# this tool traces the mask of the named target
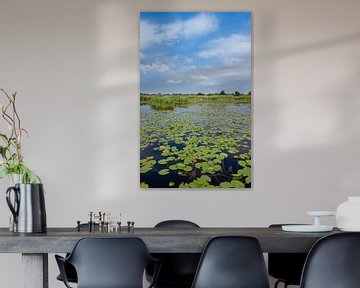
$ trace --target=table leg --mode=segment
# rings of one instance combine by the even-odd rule
[[[38,254],[22,253],[22,262],[23,284],[23,288],[48,288],[48,254]]]

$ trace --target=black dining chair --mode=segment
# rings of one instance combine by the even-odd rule
[[[77,283],[77,274],[75,269],[74,266],[69,263],[65,262],[64,264],[64,268],[67,279],[67,281],[73,283]],[[87,223],[83,223],[79,225],[81,230],[85,229],[88,230],[89,228],[89,224]],[[63,282],[63,280],[61,274],[60,274],[55,278],[58,280]],[[99,228],[99,224],[97,223],[95,223],[95,229],[98,230]],[[67,258],[69,255],[69,253],[67,253],[66,256]]]
[[[200,253],[156,253],[158,254],[151,254],[162,261],[162,266],[155,284],[155,288],[190,288],[192,284],[196,271],[201,255]],[[183,220],[166,220],[155,225],[155,229],[161,229],[168,228],[172,229],[181,228],[192,228],[196,229],[201,227],[191,221]],[[151,265],[147,270],[147,279],[151,281],[153,274],[153,266]]]
[[[268,275],[278,280],[274,283],[274,288],[277,288],[280,283],[283,283],[284,287],[285,288],[289,285],[300,285],[300,281],[302,272],[307,255],[307,253],[268,253]],[[282,225],[289,225],[287,224],[273,224],[268,227],[271,228],[281,228]]]
[[[155,266],[154,278],[154,282],[160,267],[160,262],[152,258],[144,242],[138,238],[109,238],[103,237],[101,238],[83,238],[78,241],[73,250],[68,257],[64,258],[58,255],[55,256],[60,272],[61,276],[66,287],[70,287],[65,270],[65,263],[69,263],[74,266],[77,274],[77,288],[92,288],[96,287],[107,288],[143,288],[143,274],[146,267],[150,264],[156,262],[159,264]],[[153,288],[153,283],[149,286]]]
[[[329,235],[322,238],[316,242],[310,251],[304,267],[300,288],[356,288],[360,287],[360,233],[358,232],[348,232]]]
[[[211,239],[204,250],[195,277],[192,288],[269,288],[267,273],[261,248],[257,239],[252,237],[244,236],[219,236]]]
[[[71,264],[65,261],[63,267],[64,265],[64,273],[66,276],[67,282],[76,283],[77,283],[77,274],[74,266]],[[63,278],[61,274],[60,274],[55,278],[58,280],[64,282]],[[67,258],[69,254],[67,254],[66,256]]]

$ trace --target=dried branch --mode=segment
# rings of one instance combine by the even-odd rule
[[[24,132],[28,135],[27,131],[21,127],[21,121],[20,117],[16,108],[16,92],[10,96],[4,89],[0,88],[0,92],[4,95],[7,101],[7,105],[1,105],[1,116],[5,121],[9,127],[10,135],[6,136],[7,133],[0,133],[1,139],[5,145],[3,146],[0,145],[0,155],[1,159],[0,166],[4,167],[0,172],[0,178],[2,178],[8,174],[20,174],[22,179],[23,183],[41,183],[40,178],[23,163],[23,158],[21,148],[23,132]]]

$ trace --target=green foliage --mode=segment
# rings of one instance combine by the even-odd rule
[[[152,170],[153,169],[156,162],[156,161],[152,159],[154,158],[153,156],[149,156],[149,157],[140,160],[140,173],[146,173]]]
[[[233,174],[233,178],[236,179],[244,179],[244,182],[247,184],[251,183],[251,155],[250,153],[247,153],[240,155],[240,158],[244,160],[239,160],[238,162],[242,169],[239,169],[236,174]]]
[[[213,101],[219,103],[250,103],[252,98],[247,95],[242,94],[226,95],[224,90],[219,93],[221,94],[205,94],[201,93],[195,94],[186,94],[166,95],[162,95],[158,94],[154,95],[150,95],[140,94],[140,104],[146,104],[157,110],[172,110],[177,107],[186,107],[193,104],[208,103]]]
[[[220,183],[220,187],[223,188],[245,188],[245,187],[244,183],[241,182],[237,180],[233,180],[230,182],[224,182]]]
[[[140,183],[140,188],[149,188],[149,185],[147,183],[143,182]]]
[[[163,169],[159,171],[158,174],[163,176],[169,174],[170,173],[169,169]]]
[[[210,184],[211,179],[209,176],[205,175],[202,176],[192,181],[193,182],[187,183],[181,183],[179,186],[179,188],[215,188],[215,186]]]
[[[178,96],[147,96],[141,95],[140,98],[141,103],[145,103],[156,109],[161,110],[169,110],[174,109],[175,106],[180,106],[188,104],[188,99],[184,97]]]
[[[21,123],[19,115],[16,108],[16,93],[9,95],[4,89],[0,89],[7,102],[6,104],[0,104],[2,118],[6,123],[9,128],[9,130],[7,134],[0,132],[0,157],[1,159],[0,166],[3,170],[0,170],[0,180],[10,174],[15,174],[20,175],[20,179],[22,183],[41,183],[41,179],[31,170],[25,165],[21,150],[22,146],[22,142],[24,134],[28,136],[28,132],[19,124]]]

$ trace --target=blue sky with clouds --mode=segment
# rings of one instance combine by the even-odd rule
[[[211,93],[223,90],[230,94],[235,91],[246,92],[251,91],[251,12],[141,12],[140,17],[140,92],[145,93]]]

